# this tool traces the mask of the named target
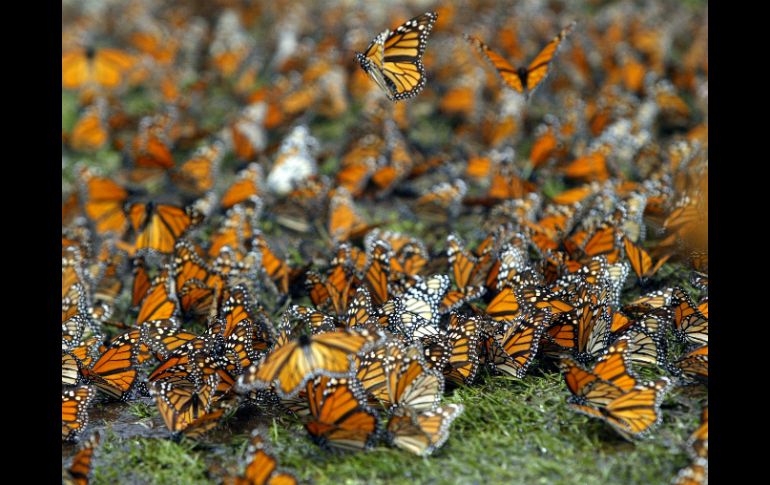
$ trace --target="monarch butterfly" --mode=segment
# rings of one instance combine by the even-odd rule
[[[171,205],[159,204],[152,201],[145,203],[134,203],[128,206],[127,211],[128,217],[136,237],[134,245],[137,250],[152,250],[166,254],[172,253],[177,240],[189,230],[200,223],[203,219],[203,215],[192,207],[182,208]]]
[[[624,242],[626,254],[636,275],[642,282],[651,277],[666,263],[671,256],[671,254],[666,255],[659,259],[654,265],[651,257],[643,248],[638,245],[633,243],[629,238],[624,237]]]
[[[406,336],[410,340],[416,338],[437,334],[440,314],[440,305],[449,287],[449,278],[445,275],[436,275],[427,279],[420,279],[401,296],[386,302],[380,309],[380,324],[389,326],[394,331]]]
[[[329,234],[334,242],[339,242],[359,238],[373,227],[368,225],[357,209],[348,190],[341,186],[335,189],[329,204],[329,212],[327,229]]]
[[[673,373],[677,375],[683,374],[690,378],[706,381],[708,380],[708,345],[697,348],[689,352],[674,362]]]
[[[605,223],[594,231],[590,236],[584,231],[579,231],[569,238],[564,240],[564,245],[568,252],[571,258],[579,263],[573,263],[572,266],[584,264],[592,258],[599,256],[605,256],[607,263],[613,264],[619,259],[620,251],[619,247],[620,239],[620,233],[613,225]]]
[[[402,180],[409,175],[415,165],[415,158],[409,150],[406,140],[399,130],[395,123],[390,120],[386,120],[385,127],[386,157],[377,159],[379,163],[371,177],[372,183],[378,188],[377,193],[377,197],[383,197],[391,192],[397,185]]]
[[[687,294],[680,288],[673,289],[674,317],[674,333],[682,342],[693,344],[704,345],[708,345],[708,318],[704,315],[695,307]]]
[[[708,275],[709,274],[697,271],[693,271],[690,276],[690,282],[693,286],[702,291],[708,291]]]
[[[267,145],[267,136],[265,132],[265,128],[267,124],[268,107],[265,102],[258,101],[249,105],[240,112],[237,118],[230,127],[230,132],[234,151],[236,156],[239,160],[248,161],[254,160],[256,156],[264,150]]]
[[[446,365],[443,369],[445,378],[456,383],[470,384],[475,378],[479,364],[479,335],[480,329],[478,317],[467,317],[454,312],[450,314],[450,318],[447,328],[447,340],[450,346],[450,354]]]
[[[117,241],[109,239],[103,241],[99,253],[90,270],[93,287],[93,297],[94,303],[91,309],[92,318],[102,321],[109,317],[111,306],[120,293],[123,287],[122,269],[126,259],[126,251],[119,248]]]
[[[80,371],[82,364],[79,359],[70,352],[62,350],[62,385],[71,386],[77,385],[80,380]]]
[[[338,323],[338,319],[319,310],[316,310],[311,308],[295,305],[290,308],[289,313],[293,317],[301,319],[304,323],[304,324],[310,328],[312,333],[319,333],[333,331],[337,328]]]
[[[679,471],[672,481],[672,485],[707,485],[708,481],[708,459],[705,457],[698,457],[689,465]]]
[[[269,336],[265,327],[267,318],[260,317],[260,309],[253,306],[250,293],[246,286],[239,284],[227,289],[223,294],[223,303],[218,313],[219,321],[223,322],[224,326],[222,331],[222,335],[227,336],[231,335],[238,324],[244,321],[249,320],[257,322],[262,318],[262,324],[255,322],[255,327],[260,326],[262,327],[259,331],[255,328],[255,335],[254,348],[258,351],[262,351],[267,349]]]
[[[390,101],[396,101],[416,96],[424,88],[426,79],[422,59],[426,46],[434,24],[438,16],[435,12],[428,12],[412,19],[399,26],[395,31],[385,30],[374,38],[364,53],[356,53],[356,59],[367,74],[384,92]]]
[[[332,270],[329,275],[325,278],[313,271],[308,271],[306,278],[306,284],[311,300],[316,307],[326,310],[333,310],[338,317],[345,315],[349,299],[353,291],[353,286],[355,281],[352,277],[348,276],[348,272],[342,264],[336,264],[339,260],[339,254],[332,262]]]
[[[136,307],[140,305],[150,289],[153,285],[146,268],[144,259],[141,255],[133,259],[132,264],[133,281],[132,284],[132,295],[131,306]]]
[[[149,357],[149,349],[141,340],[140,330],[132,330],[116,337],[108,344],[106,349],[96,361],[89,367],[81,369],[83,377],[94,383],[97,388],[115,399],[125,399],[133,386],[137,373],[136,367]]]
[[[146,30],[135,31],[130,34],[129,40],[132,46],[141,52],[150,56],[153,60],[162,65],[168,65],[176,59],[177,53],[180,46],[180,40],[164,28],[157,28],[154,26]]]
[[[512,321],[521,316],[523,312],[527,309],[526,302],[522,301],[520,296],[511,283],[504,287],[492,298],[485,311],[486,315],[494,320],[499,321]]]
[[[212,374],[205,379],[201,386],[196,386],[192,379],[179,375],[173,375],[154,381],[150,383],[150,394],[155,397],[160,413],[168,429],[174,432],[183,431],[195,421],[209,412],[212,401],[213,393],[217,386],[219,379],[218,374]]]
[[[462,404],[450,404],[432,411],[426,411],[419,414],[410,408],[398,408],[389,421],[387,427],[390,442],[396,446],[420,456],[428,456],[443,445],[449,437],[449,429],[453,421],[463,412],[464,408]]]
[[[487,340],[488,357],[494,369],[503,373],[522,379],[536,356],[539,345],[541,335],[550,322],[551,316],[550,308],[536,312],[532,317],[526,316],[520,321],[510,325],[503,335],[496,336]]]
[[[255,42],[244,30],[237,13],[231,10],[227,10],[220,16],[213,34],[213,38],[209,48],[210,61],[221,76],[228,77],[234,75],[241,65],[247,58]]]
[[[406,278],[410,279],[418,275],[421,270],[428,264],[428,252],[423,242],[416,238],[401,233],[390,231],[382,231],[379,229],[374,229],[367,234],[364,242],[366,247],[373,247],[374,241],[382,241],[389,245],[392,252],[390,260],[390,277],[392,283]]]
[[[367,284],[374,304],[380,305],[387,301],[389,296],[390,265],[391,259],[391,251],[389,245],[383,241],[375,241],[371,246],[367,246],[369,257],[369,263],[364,273],[363,281]]]
[[[62,54],[62,88],[71,90],[89,86],[96,86],[109,90],[115,89],[120,86],[129,70],[133,67],[135,60],[131,55],[121,50],[108,48],[96,49],[90,47],[85,49],[79,48]]]
[[[185,437],[193,439],[198,439],[207,432],[216,427],[222,422],[221,419],[226,410],[226,407],[221,407],[202,415],[192,422],[181,432]]]
[[[508,243],[503,248],[489,270],[485,282],[486,287],[492,290],[497,290],[508,285],[532,285],[540,282],[539,275],[533,269],[529,263],[529,258],[525,246],[521,247]],[[520,234],[526,240],[526,236]]]
[[[152,282],[152,285],[143,298],[136,321],[137,326],[152,320],[173,320],[177,318],[179,314],[177,298],[175,290],[174,281],[169,274],[169,269],[165,268]]]
[[[528,284],[519,287],[519,297],[521,301],[530,307],[540,309],[549,308],[553,314],[558,314],[571,311],[574,307],[568,302],[571,296],[566,288],[561,287],[559,291],[551,291],[541,286]]]
[[[93,456],[100,441],[100,434],[95,432],[87,441],[81,443],[78,451],[74,457],[70,466],[67,470],[68,475],[64,481],[67,485],[73,484],[76,485],[88,485],[92,472],[93,460]]]
[[[261,252],[261,258],[262,266],[269,277],[275,284],[279,292],[282,294],[288,293],[291,273],[289,265],[284,260],[279,258],[269,247],[264,237],[261,233],[256,233],[253,239],[253,247]]]
[[[250,460],[246,465],[242,476],[226,479],[225,483],[229,485],[295,485],[299,482],[294,475],[288,472],[279,469],[277,460],[274,452],[263,435],[264,433],[257,428],[253,430],[246,453]]]
[[[76,441],[88,424],[88,408],[96,395],[96,390],[92,387],[84,385],[74,389],[62,391],[62,441]]]
[[[87,217],[93,222],[96,232],[101,235],[112,232],[121,237],[127,226],[127,220],[124,210],[124,205],[130,194],[127,190],[109,178],[96,176],[89,170],[85,169],[80,172],[80,178],[84,185],[84,210]]]
[[[381,333],[373,334],[366,330],[339,330],[310,336],[304,335],[275,349],[260,362],[248,368],[238,382],[240,388],[264,388],[274,384],[278,395],[285,398],[293,397],[308,380],[319,374],[327,376],[342,377],[350,371],[352,363],[350,357],[358,353],[366,351],[384,337]]]
[[[196,334],[181,330],[172,322],[165,320],[151,320],[153,321],[144,322],[141,327],[141,341],[147,345],[159,358],[165,360],[178,348],[199,338]]]
[[[474,37],[466,35],[466,39],[480,50],[492,64],[507,85],[512,89],[528,98],[542,83],[549,73],[550,65],[562,42],[577,23],[573,21],[546,45],[528,66],[515,68],[499,55],[493,51],[480,40]]]
[[[643,295],[624,306],[624,311],[630,313],[638,312],[642,313],[646,313],[651,310],[655,310],[671,306],[674,288],[667,288],[662,290],[657,290]]]
[[[315,443],[323,447],[328,446],[345,450],[359,450],[369,448],[378,428],[378,418],[375,412],[365,404],[363,392],[355,380],[344,378],[335,378],[324,375],[315,378],[307,383],[306,389],[310,421],[304,425]]]
[[[175,109],[152,116],[147,116],[141,119],[131,146],[131,152],[135,166],[139,169],[134,176],[140,179],[145,178],[145,173],[150,174],[158,170],[167,170],[173,168],[175,164],[172,152],[172,146],[174,139],[174,130],[177,130],[177,113]]]
[[[537,186],[520,176],[518,170],[510,163],[503,164],[493,173],[491,183],[487,194],[487,198],[493,201],[499,200],[516,199],[524,198],[528,194],[537,191]]]
[[[217,140],[209,144],[202,146],[194,152],[190,159],[186,160],[181,166],[171,172],[171,180],[184,191],[194,194],[202,194],[213,188],[216,176],[218,172],[221,161],[225,154],[224,145],[221,141]]]
[[[600,149],[574,159],[562,168],[564,175],[571,178],[587,181],[603,181],[608,179],[609,175],[606,150]]]
[[[560,365],[565,372],[565,378],[569,389],[572,394],[570,401],[573,408],[582,413],[603,419],[612,425],[614,429],[626,438],[642,435],[661,420],[659,407],[663,397],[672,383],[669,379],[663,378],[653,383],[639,384],[635,376],[630,372],[628,362],[628,341],[621,339],[607,349],[606,353],[599,358],[590,372],[570,359],[562,359]]]
[[[447,254],[456,286],[459,290],[450,290],[442,301],[442,312],[451,311],[459,307],[468,301],[480,298],[486,291],[483,281],[493,262],[491,253],[492,247],[488,246],[478,259],[465,252],[463,245],[455,234],[450,234],[447,239],[448,243]]]
[[[109,137],[106,120],[106,107],[103,99],[99,99],[85,109],[73,128],[69,141],[70,146],[77,151],[96,151],[105,145]]]
[[[651,313],[638,320],[627,328],[624,332],[624,338],[629,339],[630,359],[635,362],[644,365],[657,365],[663,367],[666,365],[667,346],[667,341],[665,337],[665,331],[666,325],[663,317]]]
[[[214,272],[228,279],[232,284],[242,282],[249,279],[257,279],[261,268],[261,253],[253,249],[248,250],[245,252],[237,251],[228,246],[222,246],[220,253],[212,263],[212,268]]]
[[[179,301],[182,311],[194,315],[205,315],[209,313],[212,306],[216,304],[215,300],[218,292],[224,284],[223,279],[209,267],[200,255],[193,244],[186,240],[180,239],[175,246],[172,270],[176,288],[180,289],[179,296]]]
[[[212,235],[208,252],[209,257],[214,258],[219,256],[223,247],[228,246],[232,249],[238,251],[246,249],[249,241],[256,233],[257,222],[261,213],[263,204],[261,200],[257,197],[251,197],[240,203],[235,205],[227,210],[223,219],[220,225]]]
[[[463,198],[467,191],[467,184],[461,179],[457,179],[452,182],[443,182],[432,187],[423,195],[418,198],[415,202],[414,211],[432,218],[443,220],[456,216],[459,212]]]
[[[65,350],[80,344],[81,339],[85,331],[86,326],[90,323],[87,316],[83,314],[76,314],[71,316],[62,322],[62,349]]]
[[[574,357],[581,362],[590,361],[606,349],[611,335],[610,330],[612,322],[606,301],[599,301],[594,295],[580,296],[576,309],[559,316],[553,326],[548,332],[557,344],[572,351]]]
[[[99,357],[101,352],[100,347],[102,344],[102,337],[95,335],[87,339],[78,346],[73,348],[65,353],[70,354],[79,362],[79,368],[90,365],[93,360]]]
[[[595,381],[603,381],[613,385],[623,391],[630,391],[637,383],[637,377],[632,373],[630,365],[629,342],[627,338],[621,338],[611,345],[607,349],[597,360],[590,371],[571,359],[565,358],[560,360],[559,365],[565,373],[565,380],[569,389],[575,397],[576,402],[584,403],[593,400],[598,402],[604,397],[600,394],[590,394],[592,390],[589,385]]]
[[[404,348],[398,342],[392,341],[381,347],[366,354],[360,358],[356,376],[361,382],[365,391],[385,406],[393,409],[400,406],[405,406],[418,411],[435,409],[444,390],[444,379],[441,373],[429,367],[424,358],[422,348],[418,343]]]
[[[561,142],[556,135],[556,127],[548,125],[539,135],[535,140],[530,151],[529,158],[534,169],[538,168],[550,160],[559,158],[566,154]],[[551,198],[555,204],[570,204],[581,200],[591,193],[591,189],[589,185],[573,189],[567,190]]]
[[[220,203],[223,209],[228,209],[248,199],[253,196],[261,196],[263,192],[262,186],[263,184],[263,172],[261,166],[257,163],[250,163],[247,167],[242,170],[236,175],[236,179],[225,192],[222,196]]]
[[[369,134],[357,139],[352,146],[345,154],[340,161],[340,168],[336,175],[336,179],[337,185],[345,187],[354,197],[358,197],[362,194],[369,179],[379,164],[385,145],[384,141],[381,137],[374,134]]]
[[[322,331],[333,331],[339,323],[345,327],[354,329],[359,328],[366,328],[370,325],[376,323],[374,310],[369,292],[365,287],[359,287],[354,295],[347,308],[345,315],[335,318],[320,311],[298,306],[292,307],[292,313],[296,316],[303,319],[315,332]]]
[[[596,407],[574,404],[573,407],[580,412],[589,416],[602,418],[626,439],[644,435],[661,420],[660,407],[663,397],[670,387],[671,381],[665,377],[657,381],[637,386],[626,392],[619,392],[616,387],[599,381],[592,388],[596,394],[608,395],[606,404]]]

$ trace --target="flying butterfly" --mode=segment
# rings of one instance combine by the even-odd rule
[[[503,58],[492,50],[478,38],[466,35],[466,39],[483,53],[496,69],[506,84],[512,89],[528,98],[549,74],[551,63],[556,54],[561,43],[575,26],[575,22],[572,22],[547,44],[528,66],[516,68],[511,65]]]
[[[426,80],[425,70],[421,60],[434,24],[438,16],[435,12],[428,12],[412,19],[401,25],[394,31],[386,30],[374,38],[364,53],[356,53],[356,59],[364,70],[385,93],[390,100],[395,101],[414,97],[424,88]]]

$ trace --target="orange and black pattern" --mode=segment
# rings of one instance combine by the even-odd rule
[[[454,428],[472,434],[478,414],[468,388],[495,385],[518,405],[531,405],[530,396],[518,396],[532,382],[566,413],[558,426],[584,427],[615,455],[626,452],[611,435],[634,441],[647,436],[670,440],[708,406],[708,36],[705,7],[661,2],[520,2],[507,6],[476,0],[413,8],[401,1],[374,8],[350,2],[287,6],[285,2],[226,0],[184,3],[166,0],[155,2],[62,3],[62,410],[63,478],[76,484],[102,478],[97,443],[112,451],[135,426],[121,421],[120,433],[107,433],[116,414],[153,406],[151,438],[210,442],[236,434],[247,451],[242,463],[211,466],[208,479],[230,483],[294,483],[307,479],[314,469],[283,470],[279,429],[252,433],[242,425],[255,416],[267,416],[325,450],[356,452],[383,446],[422,457],[444,453],[461,461]],[[679,439],[691,462],[671,458],[674,483],[707,483],[708,459],[707,413]]]

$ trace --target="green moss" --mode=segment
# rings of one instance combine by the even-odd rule
[[[108,432],[99,451],[92,483],[99,484],[126,483],[185,484],[210,483],[207,477],[207,467],[202,458],[202,453],[194,450],[195,444],[187,441],[179,443],[166,439],[134,438],[120,441],[113,433]]]
[[[565,190],[566,190],[566,186],[562,180],[557,178],[550,178],[544,182],[541,188],[543,195],[549,198],[552,198]]]
[[[281,464],[303,478],[319,483],[428,483],[437,484],[494,482],[517,483],[665,483],[688,461],[682,443],[697,425],[694,413],[665,411],[662,425],[648,438],[632,443],[625,442],[604,422],[575,413],[565,401],[568,393],[558,372],[540,374],[536,372],[522,380],[505,377],[484,376],[481,384],[454,389],[444,401],[464,404],[465,412],[454,422],[448,442],[431,457],[422,458],[382,444],[368,453],[333,454],[321,452],[309,439],[301,424],[288,418],[274,421],[270,433]]]
[[[130,413],[139,418],[149,418],[158,415],[157,407],[153,403],[149,403],[141,401],[137,401],[132,403],[128,406]]]
[[[78,108],[79,104],[77,96],[74,92],[62,91],[62,132],[70,133],[77,120],[78,114]]]

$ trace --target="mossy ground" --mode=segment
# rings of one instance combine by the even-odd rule
[[[94,425],[103,429],[103,440],[94,474],[94,483],[211,483],[220,480],[224,474],[236,472],[246,447],[249,431],[256,425],[266,426],[282,466],[295,472],[300,478],[320,484],[404,483],[421,484],[482,483],[573,483],[596,484],[619,483],[667,483],[688,461],[684,443],[696,425],[707,392],[701,387],[676,388],[663,403],[663,422],[649,437],[630,443],[623,439],[602,422],[576,413],[566,403],[568,393],[561,377],[554,369],[536,368],[523,380],[483,374],[476,386],[455,388],[446,395],[445,402],[463,403],[466,411],[453,423],[449,441],[431,457],[419,458],[407,452],[382,446],[366,453],[342,454],[324,453],[310,441],[299,422],[286,417],[273,418],[254,408],[240,410],[221,427],[199,442],[183,439],[178,442],[170,440],[152,402],[119,405],[125,418]],[[132,422],[134,436],[126,436],[126,422]]]

